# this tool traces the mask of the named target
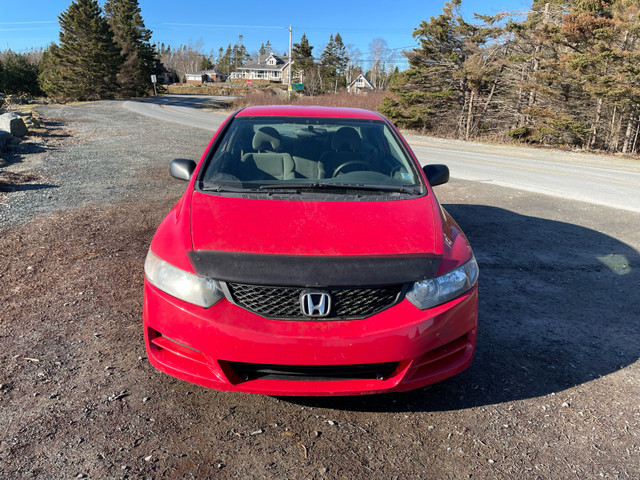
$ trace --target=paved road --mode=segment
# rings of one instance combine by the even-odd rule
[[[223,102],[227,102],[233,97],[223,96],[191,95],[164,95],[153,97],[128,101],[124,103],[125,108],[140,114],[159,120],[168,121],[206,130],[215,131],[229,114],[216,113],[207,108]]]
[[[408,140],[422,164],[431,163],[444,163],[448,165],[454,178],[489,183],[544,194],[632,211],[640,213],[640,161],[588,154],[490,145],[438,139],[423,136],[407,135]],[[213,131],[222,123],[227,114],[215,113],[208,109],[197,108],[225,100],[230,97],[171,95],[124,103],[126,108],[159,120],[169,121]]]

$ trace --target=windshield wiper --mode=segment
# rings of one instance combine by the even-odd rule
[[[378,191],[396,193],[404,193],[415,194],[419,193],[420,189],[418,186],[398,185],[388,185],[376,184],[372,185],[360,184],[341,184],[327,184],[325,185],[336,186],[340,188],[373,191]]]
[[[311,183],[285,183],[283,184],[272,184],[262,185],[258,188],[261,190],[292,190],[308,188],[312,189],[317,188],[317,184]]]
[[[247,193],[255,190],[246,188],[223,185],[212,183],[201,183],[201,190],[206,191],[220,192],[241,193]]]
[[[420,192],[420,188],[415,186],[395,185],[377,185],[355,184],[318,182],[316,183],[289,183],[264,185],[260,186],[260,190],[280,190],[303,189],[327,189],[329,190],[334,189],[345,190],[378,191],[387,192],[416,194]]]

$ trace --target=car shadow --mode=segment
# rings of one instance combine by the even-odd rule
[[[640,308],[640,255],[635,249],[605,234],[573,224],[526,216],[496,207],[476,205],[444,205],[463,228],[472,245],[480,267],[479,333],[476,352],[472,365],[464,372],[443,382],[408,393],[352,397],[285,399],[293,403],[358,411],[441,411],[462,409],[542,396],[567,389],[615,372],[637,361],[640,356],[640,330],[636,327]]]

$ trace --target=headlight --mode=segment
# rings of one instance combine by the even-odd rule
[[[471,289],[477,282],[479,270],[474,256],[469,261],[457,268],[443,275],[430,279],[414,283],[410,290],[405,297],[417,307],[423,310],[429,308],[442,304],[459,296]]]
[[[210,307],[220,300],[224,296],[216,280],[211,279],[198,276],[182,270],[157,257],[149,249],[144,266],[146,276],[150,283],[159,289],[170,295],[190,303],[206,308]]]

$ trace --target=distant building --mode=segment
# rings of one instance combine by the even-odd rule
[[[258,83],[287,83],[290,65],[289,56],[279,56],[272,53],[266,55],[259,55],[257,60],[248,62],[237,69],[238,71],[231,73],[230,80],[234,82],[250,81]]]
[[[375,91],[376,89],[372,83],[368,79],[365,75],[361,74],[347,86],[347,91],[350,93],[360,94],[361,93],[366,93],[369,91]]]
[[[222,73],[218,72],[214,70],[207,70],[194,73],[186,73],[186,83],[194,85],[201,85],[207,82],[225,82],[228,76]]]

